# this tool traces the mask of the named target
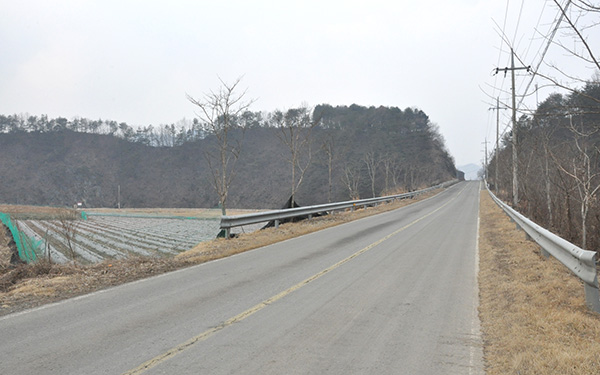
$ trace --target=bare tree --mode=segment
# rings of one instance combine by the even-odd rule
[[[328,133],[325,137],[322,144],[321,148],[325,154],[327,158],[326,163],[327,161],[328,177],[328,201],[330,204],[332,197],[332,187],[333,183],[332,179],[333,165],[336,154],[335,152],[336,150],[335,140],[332,133]]]
[[[544,173],[544,179],[545,191],[546,205],[548,212],[548,228],[552,229],[554,220],[553,219],[553,215],[551,193],[551,184],[549,162],[549,137],[546,133],[543,136],[544,163],[543,167]]]
[[[75,238],[77,235],[79,223],[76,211],[65,209],[60,212],[58,216],[58,225],[60,229],[60,234],[64,239],[67,250],[72,261],[76,260]]]
[[[388,153],[382,158],[381,162],[383,166],[385,178],[384,192],[386,194],[390,193],[390,189],[395,189],[397,186],[397,174],[396,174],[398,162],[398,153],[390,154],[392,153]]]
[[[376,197],[375,189],[376,175],[377,171],[380,161],[375,151],[369,151],[364,155],[363,160],[366,165],[368,174],[371,181],[371,187],[372,197]]]
[[[564,166],[557,158],[555,158],[557,166],[567,175],[574,179],[576,183],[579,196],[582,225],[581,229],[582,235],[581,245],[584,249],[587,244],[587,219],[590,206],[600,188],[600,173],[598,156],[600,151],[596,146],[588,144],[587,139],[594,133],[598,131],[597,129],[590,133],[585,133],[574,126],[571,117],[570,120],[570,129],[574,135],[574,143],[576,151],[574,156],[571,160],[571,166]]]
[[[342,177],[343,182],[347,188],[349,193],[350,199],[354,200],[358,200],[360,198],[359,189],[360,179],[361,175],[360,170],[356,165],[346,164],[344,168],[344,173]]]
[[[400,178],[402,174],[403,170],[402,161],[399,156],[392,164],[391,173],[392,184],[396,189],[400,184]],[[403,187],[406,188],[406,186]]]
[[[404,185],[407,187],[408,191],[412,191],[416,189],[417,187],[417,177],[419,168],[416,164],[415,162],[411,162],[406,166],[404,176]]]
[[[600,26],[600,22],[596,21],[600,13],[600,5],[591,0],[575,0],[567,2],[563,6],[559,0],[554,0],[554,4],[558,9],[560,13],[560,20],[564,20],[566,26],[563,30],[565,36],[570,39],[568,43],[559,40],[555,41],[550,38],[549,41],[561,48],[566,56],[571,56],[578,60],[582,64],[596,71],[600,71],[600,60],[596,55],[588,42],[589,38],[589,34],[597,33]],[[545,79],[555,86],[566,90],[573,93],[577,91],[576,87],[564,83],[565,80],[579,84],[588,82],[588,79],[576,76],[565,70],[553,64],[548,65],[554,72],[556,76],[550,74],[543,74],[536,69],[535,74]],[[600,104],[600,99],[583,94],[588,99]],[[557,23],[556,28],[560,27],[560,23]]]
[[[235,167],[240,155],[242,147],[241,141],[243,138],[245,126],[238,119],[249,107],[254,101],[244,101],[246,92],[237,93],[238,87],[241,81],[240,77],[230,85],[219,78],[221,85],[217,91],[211,91],[205,94],[202,99],[196,99],[187,94],[188,100],[200,109],[196,114],[203,127],[203,131],[212,136],[217,143],[214,147],[205,151],[204,154],[211,172],[213,185],[218,195],[222,213],[226,216],[226,208],[229,189],[235,176]],[[235,130],[239,130],[236,138],[231,135]]]
[[[291,197],[293,203],[295,200],[295,196],[302,182],[306,172],[312,161],[312,130],[318,123],[311,118],[311,112],[307,106],[301,106],[300,108],[290,109],[285,112],[275,111],[272,116],[272,123],[278,128],[277,137],[287,148],[289,152],[288,159],[291,169]]]

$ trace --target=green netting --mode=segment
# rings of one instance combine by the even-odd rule
[[[9,215],[4,213],[0,213],[0,220],[4,225],[8,227],[12,235],[17,248],[20,259],[28,263],[35,261],[36,257],[36,253],[40,246],[43,241],[37,241],[29,237],[19,230],[17,226],[13,224]]]

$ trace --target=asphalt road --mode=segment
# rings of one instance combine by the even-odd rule
[[[0,318],[0,374],[242,374],[483,374],[482,346],[477,313],[477,253],[479,182],[465,182],[454,186],[434,197],[406,207],[221,260],[136,282],[40,308]]]

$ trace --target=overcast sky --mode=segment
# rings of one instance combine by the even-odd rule
[[[410,1],[225,1],[168,1],[0,0],[0,114],[21,114],[111,119],[134,126],[159,125],[194,118],[194,107],[186,98],[186,93],[196,97],[219,86],[218,76],[228,83],[241,76],[249,98],[257,99],[251,110],[287,109],[304,103],[342,105],[417,107],[426,112],[439,127],[457,164],[481,163],[484,137],[495,138],[495,115],[488,109],[495,95],[508,102],[506,91],[510,89],[510,76],[492,75],[494,68],[509,66],[509,48],[499,37],[503,29],[519,56],[534,66],[545,42],[541,35],[547,35],[558,12],[552,1],[448,0]],[[545,60],[563,63],[564,53],[552,46]],[[523,90],[530,76],[520,71],[517,87]],[[569,59],[564,62],[579,70],[579,62]],[[508,122],[511,114],[502,112],[503,125]],[[594,71],[577,71],[588,79]],[[538,95],[541,102],[548,92],[541,91]],[[526,99],[535,106],[535,94]]]

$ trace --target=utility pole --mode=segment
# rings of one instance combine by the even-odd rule
[[[496,197],[498,194],[498,180],[499,158],[499,106],[499,97],[497,97],[496,110],[497,117],[496,126],[496,137],[495,158],[495,192]]]
[[[488,155],[487,146],[488,142],[486,137],[484,142],[484,146],[485,144],[484,151],[485,155],[484,160],[484,179],[487,183],[488,175]]]
[[[491,110],[496,110],[496,133],[495,156],[495,176],[494,183],[495,195],[498,196],[498,190],[499,180],[498,176],[499,166],[499,110],[502,109],[508,109],[504,107],[500,108],[499,103],[499,97],[497,97],[496,106],[488,109]]]
[[[515,70],[525,70],[529,71],[531,68],[530,66],[524,67],[515,67],[514,62],[514,51],[511,47],[511,67],[502,69],[496,67],[496,74],[500,71],[504,71],[505,75],[507,71],[511,71],[512,91],[512,122],[513,126],[512,131],[512,165],[513,179],[512,183],[513,193],[513,205],[516,209],[519,201],[518,194],[518,172],[517,137],[517,131],[518,129],[516,117],[516,105],[515,82]]]

